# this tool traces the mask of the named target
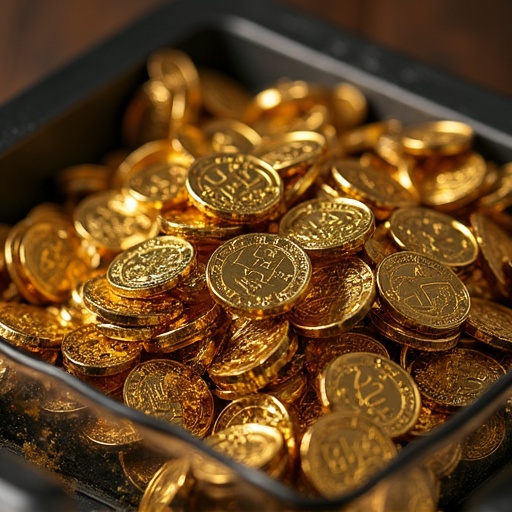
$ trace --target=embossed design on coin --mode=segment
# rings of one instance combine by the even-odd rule
[[[413,328],[418,326],[426,332],[436,332],[458,328],[468,316],[470,307],[470,298],[467,289],[457,276],[444,265],[432,259],[413,252],[404,251],[392,254],[383,260],[377,271],[377,284],[381,298],[389,309],[389,314],[398,321],[402,321],[408,326]]]
[[[261,318],[281,314],[291,309],[305,292],[311,276],[311,264],[308,256],[300,247],[289,239],[275,235],[259,233],[239,236],[223,244],[212,255],[207,266],[207,280],[209,288],[216,301],[243,316]]]
[[[405,250],[419,253],[432,258],[450,267],[457,268],[463,267],[474,263],[478,255],[478,245],[471,231],[459,221],[443,213],[426,208],[406,208],[395,210],[390,218],[390,233],[396,243]]]
[[[396,448],[390,437],[375,423],[366,416],[336,412],[320,417],[305,434],[302,440],[300,448],[302,469],[316,490],[323,496],[331,498],[353,489],[364,483],[379,470],[383,468],[390,460],[396,456]]]
[[[64,338],[61,348],[65,366],[69,366],[76,372],[80,374],[105,376],[118,374],[134,365],[140,356],[141,348],[139,344],[114,340],[105,336],[92,324],[87,324],[73,331]]]
[[[374,216],[371,210],[361,202],[347,198],[341,198],[334,200],[315,199],[303,202],[288,211],[283,217],[280,223],[279,234],[289,238],[308,251],[310,256],[321,256],[325,254],[351,254],[360,250],[365,242],[371,237],[375,228]]]
[[[472,297],[470,313],[465,325],[464,330],[469,334],[479,340],[499,349],[506,350],[512,350],[512,309],[506,307],[497,303],[483,299]]]
[[[322,372],[320,382],[321,398],[325,406],[334,411],[352,411],[356,415],[358,411],[367,415],[387,432],[393,438],[399,437],[408,432],[415,424],[419,416],[421,402],[419,390],[410,375],[402,368],[391,360],[375,354],[361,352],[344,354],[331,361]]]
[[[156,235],[158,230],[154,217],[146,212],[128,205],[123,194],[113,191],[109,191],[91,195],[81,201],[74,212],[74,224],[77,231],[83,238],[102,248],[115,252],[119,252]]]
[[[487,421],[468,436],[464,441],[462,445],[462,459],[471,461],[480,460],[488,457],[497,451],[504,441],[506,434],[506,424],[505,419],[502,413],[498,412],[491,415]]]
[[[251,155],[218,153],[197,159],[190,168],[187,183],[187,188],[191,198],[197,207],[206,213],[233,222],[252,222],[268,218],[274,214],[279,206],[283,192],[283,185],[280,177],[269,164]]]
[[[208,430],[213,418],[213,398],[206,383],[199,375],[186,365],[172,360],[155,359],[141,363],[132,370],[126,379],[123,391],[123,397],[126,404],[149,415],[155,416],[165,421],[181,426],[197,436],[204,436]]]
[[[375,280],[371,269],[358,257],[346,257],[335,263],[317,268],[313,273],[310,285],[305,296],[292,310],[289,315],[290,322],[301,335],[317,338],[324,338],[338,335],[352,327],[364,317],[371,307],[375,296]]]
[[[130,248],[119,255],[109,265],[106,276],[113,291],[123,296],[140,298],[149,297],[169,290],[175,286],[179,280],[188,276],[194,267],[196,254],[193,246],[188,242],[180,238],[172,236],[160,236],[148,240]]]
[[[114,420],[110,419],[108,421],[104,418],[95,418],[86,425],[83,431],[84,436],[93,444],[105,449],[117,451],[126,450],[142,440],[141,436],[130,422],[125,419]]]
[[[503,367],[492,358],[480,352],[470,349],[456,348],[447,352],[439,353],[422,353],[412,363],[411,374],[419,387],[422,398],[428,406],[441,412],[452,412],[473,402],[486,388],[506,373]]]

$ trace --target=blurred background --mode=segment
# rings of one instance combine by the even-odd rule
[[[454,73],[475,83],[512,97],[512,31],[509,23],[512,18],[512,0],[422,0],[418,3],[407,0],[274,0],[283,4],[302,9],[315,17],[322,18],[424,62]],[[52,71],[64,65],[75,57],[139,18],[167,0],[0,0],[0,103],[4,102]]]

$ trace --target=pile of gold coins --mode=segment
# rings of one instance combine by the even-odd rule
[[[473,400],[510,368],[512,348],[512,215],[512,163],[498,166],[473,150],[473,128],[461,122],[442,120],[405,127],[395,118],[366,124],[367,101],[357,88],[345,82],[332,87],[284,79],[253,96],[232,79],[214,70],[197,68],[184,52],[165,48],[148,58],[148,79],[129,102],[122,124],[126,148],[107,155],[102,163],[77,165],[58,172],[63,205],[39,204],[18,225],[2,227],[0,335],[137,410],[185,428],[213,448],[312,496],[332,498],[358,487],[395,457],[401,446],[426,433]],[[211,507],[236,510],[233,474],[205,458],[153,460],[136,451],[142,438],[128,422],[87,421],[82,433],[91,443],[116,451],[127,479],[139,490],[141,511]],[[504,450],[507,417],[502,411],[473,436],[452,445],[404,477],[403,487],[387,485],[348,510],[386,511],[409,510],[420,500],[424,511],[436,511],[448,492],[446,483],[465,462],[486,460]]]

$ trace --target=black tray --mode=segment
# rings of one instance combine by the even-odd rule
[[[179,47],[186,51],[196,64],[217,68],[237,78],[251,90],[257,92],[283,76],[330,85],[342,80],[357,84],[369,99],[371,119],[399,118],[406,124],[437,118],[457,119],[471,124],[477,133],[476,146],[488,159],[501,163],[512,160],[512,102],[508,99],[423,65],[327,24],[267,0],[248,2],[237,0],[179,0],[163,7],[127,30],[119,34],[0,108],[0,222],[13,222],[25,215],[29,208],[38,202],[55,198],[52,178],[58,170],[68,165],[96,161],[109,150],[119,146],[121,114],[134,90],[145,78],[145,60],[152,51],[165,46]],[[130,418],[147,428],[178,437],[201,451],[203,445],[184,434],[107,399],[60,371],[17,354],[10,347],[0,342],[0,352],[19,366],[69,385],[102,407]],[[480,424],[492,408],[496,407],[512,379],[508,375],[468,412],[463,411],[436,436],[402,453],[387,471],[396,471],[420,460],[423,454],[454,436],[472,416],[471,425]],[[232,463],[225,463],[237,469],[241,480],[290,508],[328,508],[344,501],[307,500],[262,476]]]

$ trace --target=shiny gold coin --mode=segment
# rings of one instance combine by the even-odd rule
[[[506,373],[503,367],[489,356],[471,349],[455,348],[450,351],[441,353],[423,353],[413,361],[411,373],[417,384],[425,404],[436,410],[443,412],[453,412],[473,402],[486,388]]]
[[[282,433],[279,429],[269,425],[254,423],[235,423],[210,435],[204,440],[207,445],[220,452],[247,466],[263,471],[276,478],[280,477],[285,469],[288,458]],[[211,468],[207,466],[200,469],[196,467],[194,473],[200,480],[212,481],[212,476],[204,474]],[[214,479],[218,481],[220,470]]]
[[[462,459],[468,461],[473,461],[482,460],[490,456],[497,451],[503,444],[507,433],[506,422],[502,412],[497,412],[492,415],[481,425],[468,436],[464,440],[462,446]]]
[[[265,140],[255,149],[253,153],[264,161],[271,165],[282,177],[293,175],[302,169],[307,168],[321,160],[326,150],[327,144],[325,137],[320,133],[312,131],[292,131],[290,132],[281,134]]]
[[[354,128],[340,135],[339,138],[343,153],[348,154],[358,153],[375,148],[379,140],[383,135],[390,134],[399,133],[402,127],[401,122],[395,119],[365,124]]]
[[[118,325],[102,321],[99,319],[95,323],[96,328],[105,336],[114,340],[137,343],[150,341],[163,330],[165,330],[165,326],[132,326]]]
[[[311,275],[311,263],[306,253],[294,242],[282,236],[260,233],[239,236],[226,242],[213,252],[206,269],[208,286],[215,300],[239,315],[260,318],[278,315],[290,310],[301,298],[306,291]]]
[[[247,90],[238,82],[229,76],[216,70],[207,68],[201,68],[199,73],[201,85],[201,89],[203,101],[203,106],[213,115],[220,118],[228,118],[239,119],[249,103],[251,99],[251,97]]]
[[[337,159],[330,163],[331,172],[336,184],[346,195],[364,202],[373,209],[377,218],[385,218],[394,208],[417,206],[417,201],[414,195],[386,172],[373,166],[362,166],[357,159]]]
[[[348,330],[365,317],[371,307],[375,297],[375,278],[369,266],[357,257],[351,256],[339,260],[339,262],[316,268],[313,272],[311,282],[303,299],[289,312],[289,319],[297,332],[303,336],[315,338],[327,338],[336,336]]]
[[[368,111],[368,107],[366,98],[359,88],[347,82],[340,82],[334,86],[331,92],[331,101],[334,112],[334,123],[342,130],[350,129],[362,124],[367,116]]]
[[[477,339],[494,347],[503,350],[512,350],[512,309],[488,300],[472,297],[470,313],[464,327],[465,332]]]
[[[379,265],[388,256],[397,251],[396,247],[389,238],[384,239],[380,239],[373,237],[365,242],[361,256],[364,261],[373,269]]]
[[[51,313],[44,309],[31,305],[20,303],[0,303],[0,335],[12,344],[24,348],[31,350],[39,348],[56,348],[60,346],[69,329],[62,326],[56,317]]]
[[[330,361],[343,354],[357,352],[362,352],[373,353],[389,359],[389,353],[383,344],[372,336],[354,331],[350,331],[330,340],[316,339],[308,339],[304,349],[305,359],[305,365],[308,372],[315,378],[321,372]]]
[[[501,167],[501,168],[498,172],[498,177],[496,182],[488,193],[480,198],[477,202],[476,206],[478,210],[491,213],[498,211],[503,211],[512,206],[512,162],[509,162]]]
[[[384,259],[378,268],[376,278],[380,297],[390,315],[398,322],[403,322],[404,327],[425,333],[437,333],[458,328],[468,316],[470,305],[470,298],[466,288],[457,276],[445,266],[435,260],[413,252],[404,251],[392,254]]]
[[[380,334],[389,339],[401,345],[428,352],[449,350],[457,345],[461,333],[459,329],[434,336],[423,335],[415,331],[405,329],[401,323],[396,321],[381,308],[372,308],[369,314],[370,321]]]
[[[481,195],[485,189],[487,174],[487,165],[485,161],[479,154],[471,152],[457,157],[446,158],[440,161],[432,162],[431,168],[416,166],[413,172],[413,179],[421,198],[421,202],[425,205],[446,211],[453,211],[470,203]]]
[[[281,318],[249,322],[240,328],[225,345],[208,370],[211,380],[222,390],[233,391],[241,395],[247,394],[262,388],[273,380],[281,368],[290,361],[297,349],[298,342],[296,336],[290,332],[288,321]]]
[[[389,219],[390,227],[390,233],[397,245],[404,250],[416,252],[437,260],[454,270],[470,265],[475,262],[478,255],[478,244],[472,233],[465,225],[448,215],[426,208],[404,208],[395,210]]]
[[[102,249],[114,252],[119,252],[156,235],[159,227],[154,223],[156,215],[142,211],[135,203],[133,199],[128,199],[123,195],[113,190],[88,196],[80,202],[74,212],[74,222],[75,228],[79,235],[89,242]]]
[[[152,353],[164,353],[173,352],[205,339],[215,334],[220,335],[220,325],[224,320],[222,308],[210,299],[209,300],[189,305],[185,308],[183,314],[174,321],[167,323],[164,329],[150,340],[144,344],[145,351]]]
[[[504,270],[504,263],[508,262],[512,253],[512,236],[503,228],[488,216],[475,212],[470,217],[471,224],[479,245],[481,257],[480,261],[487,274],[488,280],[495,285],[493,291],[495,295],[503,297],[508,297],[512,295],[510,289],[507,285],[507,277]]]
[[[159,163],[149,166],[138,172],[133,174],[127,179],[126,192],[136,200],[137,202],[158,210],[167,209],[184,204],[188,197],[185,185],[188,172],[188,167],[178,163]]]
[[[359,251],[363,245],[372,235],[375,228],[375,222],[373,212],[365,205],[359,201],[347,198],[341,198],[333,200],[314,199],[302,202],[287,212],[280,221],[279,234],[292,240],[308,252],[311,257],[327,257],[351,254]]]
[[[471,146],[474,134],[473,129],[465,123],[448,120],[435,121],[407,127],[402,131],[401,142],[404,151],[414,155],[423,156],[427,156],[435,154],[440,155],[455,155],[467,150]]]
[[[421,402],[419,390],[412,378],[404,369],[389,359],[376,354],[360,352],[343,354],[327,364],[320,377],[320,387],[321,399],[324,405],[334,411],[351,411],[355,414],[361,413],[367,415],[393,438],[401,437],[413,427],[419,417]]]
[[[276,398],[286,405],[291,405],[298,401],[307,388],[308,382],[307,376],[303,371],[292,376],[285,380],[273,382],[266,386],[263,390]]]
[[[40,400],[39,405],[42,411],[47,414],[56,417],[59,421],[75,419],[79,419],[84,418],[87,407],[84,403],[80,402],[72,391],[64,389],[60,387],[51,385],[42,396]],[[2,387],[4,384],[2,381]]]
[[[320,417],[306,432],[300,445],[301,467],[308,480],[319,494],[325,497],[332,498],[354,489],[368,481],[375,473],[384,468],[389,461],[396,456],[397,450],[390,437],[376,424],[366,416],[336,412]]]
[[[243,154],[220,153],[206,156],[196,160],[190,169],[187,181],[187,188],[191,199],[196,206],[207,214],[229,221],[242,223],[259,221],[274,216],[282,200],[283,188],[282,180],[269,164],[254,156]]]
[[[130,368],[137,363],[141,352],[141,346],[137,344],[122,342],[108,338],[101,333],[93,324],[83,326],[68,334],[64,339],[61,347],[64,365],[71,368],[75,373],[88,375],[105,376],[118,374]]]
[[[251,127],[235,119],[223,118],[207,121],[201,128],[209,153],[251,153],[261,142],[261,136]]]
[[[75,371],[74,367],[66,366],[65,369],[68,373],[74,376],[104,394],[118,401],[122,401],[122,389],[127,376],[131,369],[131,366],[119,374],[105,376],[87,375],[79,371]]]
[[[202,212],[193,206],[189,206],[180,210],[169,210],[160,214],[157,220],[161,231],[169,235],[177,236],[196,244],[205,244],[212,243],[217,244],[242,234],[244,230],[243,225],[230,223],[207,215]]]
[[[166,295],[161,295],[151,300],[125,298],[113,292],[105,276],[101,275],[88,280],[83,286],[83,297],[84,305],[93,313],[114,324],[137,327],[150,326],[157,326],[176,319],[183,311],[183,303],[174,297]]]
[[[149,482],[140,501],[138,509],[139,512],[164,512],[170,510],[185,510],[188,506],[190,496],[195,481],[190,472],[190,463],[186,457],[176,459],[166,462],[158,469]]]
[[[106,451],[122,451],[133,448],[136,444],[142,442],[142,437],[132,424],[127,420],[122,418],[118,419],[107,419],[98,417],[93,419],[86,424],[82,431],[83,436],[96,448]]]
[[[311,189],[321,172],[321,166],[318,164],[314,164],[304,172],[298,173],[290,177],[284,178],[283,182],[284,184],[284,194],[283,201],[284,205],[283,207],[285,211],[295,205],[299,201],[304,199],[304,198]]]
[[[115,258],[109,265],[106,276],[113,291],[119,295],[130,298],[146,298],[163,293],[175,287],[180,279],[186,278],[194,269],[196,253],[193,245],[179,237],[169,236],[159,236],[145,241],[126,250]]]
[[[123,391],[123,397],[126,404],[147,414],[182,427],[188,430],[193,434],[200,437],[204,436],[208,430],[213,418],[213,398],[205,381],[190,368],[176,361],[159,359],[155,359],[137,365],[130,373],[126,379]]]
[[[293,456],[296,450],[295,429],[293,421],[291,416],[285,405],[272,395],[263,393],[257,393],[245,396],[231,402],[221,411],[217,418],[213,427],[213,433],[216,433],[234,425],[252,423],[274,427],[279,430],[284,439],[290,455]]]

